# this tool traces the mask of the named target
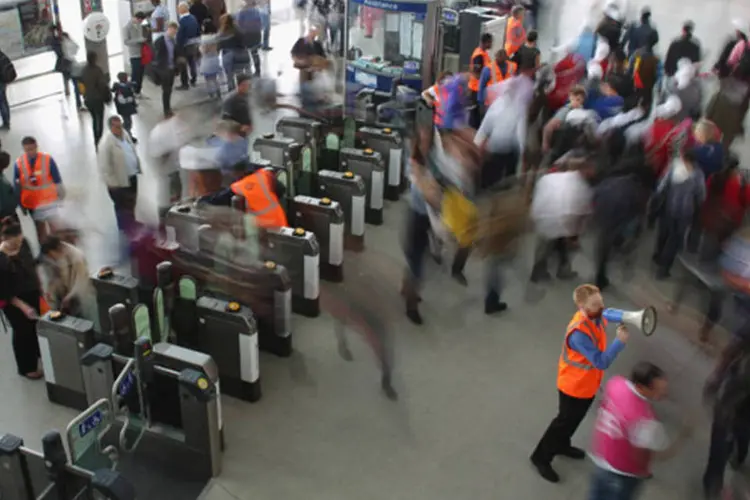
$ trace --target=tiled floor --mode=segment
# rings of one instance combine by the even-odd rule
[[[555,464],[565,481],[553,486],[539,479],[528,464],[528,455],[556,409],[555,375],[564,326],[574,311],[570,298],[572,283],[552,283],[542,303],[526,303],[523,298],[531,248],[524,248],[517,265],[506,273],[509,310],[497,319],[482,315],[482,262],[474,258],[466,268],[470,285],[466,290],[430,262],[422,309],[427,324],[417,329],[405,319],[397,293],[403,264],[399,241],[406,207],[404,201],[387,204],[384,226],[367,228],[367,249],[362,255],[346,254],[346,284],[373,291],[373,302],[395,335],[397,403],[388,401],[380,394],[377,368],[371,352],[358,334],[349,332],[354,362],[344,362],[339,355],[331,317],[326,313],[314,320],[294,316],[295,354],[290,360],[261,355],[264,398],[254,406],[228,397],[223,400],[226,440],[223,473],[203,496],[207,500],[307,499],[311,500],[560,499],[584,499],[591,464],[558,460]],[[626,373],[636,360],[647,359],[660,364],[672,378],[672,397],[657,408],[671,430],[687,415],[696,420],[696,434],[675,459],[655,467],[655,478],[646,484],[644,500],[695,499],[706,454],[708,423],[700,401],[701,389],[711,362],[680,333],[665,325],[650,339],[633,332],[630,343],[608,374]],[[73,198],[80,202],[80,218],[86,229],[85,249],[93,269],[114,259],[114,216],[104,188],[97,178],[88,116],[75,113],[68,102],[68,120],[62,117],[60,103],[53,99],[14,109],[13,130],[2,136],[4,146],[14,155],[20,153],[20,137],[31,134],[38,137],[41,148],[55,156]],[[0,354],[1,430],[21,435],[30,446],[39,448],[39,436],[51,427],[62,430],[75,413],[47,402],[43,384],[16,377],[8,336],[2,336]],[[607,294],[607,304],[632,307],[631,297],[642,300],[646,274],[644,261],[633,281]],[[286,51],[296,35],[294,28],[274,30],[274,51],[265,56],[266,68],[286,66]],[[135,134],[144,137],[159,117],[158,98],[154,93],[136,123]],[[153,210],[154,183],[148,163],[139,200],[139,213],[146,218]],[[573,263],[584,278],[591,276],[590,249],[587,245]],[[589,443],[593,412],[583,424],[574,442],[583,447]],[[206,128],[204,107],[192,107],[190,121]],[[274,116],[258,116],[258,132],[272,129]],[[201,97],[198,89],[181,97],[183,105]],[[145,145],[139,144],[139,153],[146,158]]]

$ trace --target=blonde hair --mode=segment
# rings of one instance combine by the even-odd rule
[[[590,284],[583,284],[575,288],[573,293],[573,297],[574,303],[578,306],[582,305],[591,297],[595,295],[600,293],[600,289],[594,285]]]

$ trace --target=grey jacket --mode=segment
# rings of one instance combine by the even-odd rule
[[[140,58],[142,46],[147,41],[144,32],[144,27],[140,25],[137,25],[132,22],[129,22],[123,27],[122,34],[123,43],[127,49],[129,58]]]
[[[126,158],[122,142],[119,138],[115,137],[110,131],[106,131],[98,147],[97,158],[97,165],[102,179],[108,188],[122,188],[129,187],[129,182],[130,174],[126,162]],[[132,145],[132,140],[127,132],[123,131],[125,140]],[[138,171],[141,171],[140,159],[138,159]]]

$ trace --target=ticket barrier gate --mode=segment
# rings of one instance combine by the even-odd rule
[[[329,198],[338,202],[342,209],[344,216],[344,248],[349,250],[360,251],[364,250],[365,221],[366,189],[362,177],[351,172],[341,172],[330,170],[320,170],[318,173],[316,195],[322,198]]]
[[[342,282],[344,277],[343,269],[344,247],[344,215],[340,204],[328,198],[316,198],[298,195],[294,197],[289,216],[293,225],[306,228],[314,234],[320,247],[320,278],[327,281]]]
[[[80,410],[88,407],[80,365],[80,357],[95,344],[94,325],[92,321],[63,314],[58,311],[50,311],[42,316],[37,323],[37,334],[45,380],[47,394],[49,401],[64,406]]]
[[[135,500],[135,489],[132,484],[116,471],[101,469],[91,472],[69,463],[60,434],[52,430],[42,437],[42,453],[26,448],[21,437],[10,434],[0,435],[0,490],[3,500],[84,500],[92,498],[107,500]]]
[[[168,240],[175,241],[179,244],[181,248],[193,251],[197,251],[199,246],[197,227],[208,222],[208,209],[212,206],[202,204],[192,200],[185,202],[181,202],[174,205],[169,209],[165,217],[165,226]]]
[[[103,468],[117,469],[134,481],[138,498],[158,498],[162,500],[181,500],[198,497],[208,481],[221,473],[222,421],[218,378],[206,374],[213,362],[209,356],[168,344],[151,345],[148,339],[140,338],[134,345],[134,357],[119,356],[107,344],[98,344],[83,357],[82,364],[88,397],[95,402],[69,424],[66,433],[72,464],[88,470]]]
[[[361,146],[372,150],[378,152],[385,161],[385,165],[387,181],[385,188],[385,198],[395,201],[399,199],[399,195],[402,189],[403,179],[402,167],[403,163],[403,142],[400,134],[391,128],[363,127],[358,130],[357,138],[361,141]]]
[[[283,117],[276,122],[276,131],[283,136],[291,138],[301,145],[300,155],[301,159],[301,170],[296,185],[297,189],[295,194],[313,195],[315,187],[315,178],[319,169],[318,161],[321,148],[322,130],[322,123],[313,119],[301,117]]]
[[[106,335],[111,331],[112,325],[110,324],[109,309],[116,304],[123,304],[131,313],[134,306],[140,302],[138,280],[134,277],[121,274],[109,268],[103,268],[91,277],[97,296],[97,303],[101,333]]]
[[[287,171],[287,183],[286,181],[287,195],[290,198],[296,194],[298,183],[301,173],[301,163],[302,145],[291,138],[273,134],[267,134],[256,139],[253,144],[253,149],[260,157],[260,159],[268,160],[273,167],[280,167]]]
[[[340,152],[340,166],[342,171],[350,171],[355,174],[361,176],[367,189],[366,198],[365,221],[370,224],[379,225],[383,224],[383,201],[385,189],[385,168],[382,155],[370,149],[343,148]]]

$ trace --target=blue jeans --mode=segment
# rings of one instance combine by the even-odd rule
[[[135,93],[139,93],[141,92],[143,76],[143,66],[140,57],[130,58],[131,74],[131,81],[133,84]]]
[[[503,261],[502,257],[495,255],[490,255],[485,258],[486,262],[485,264],[486,268],[485,274],[486,280],[486,292],[488,295],[494,292],[498,298],[502,296],[503,286],[503,282],[504,282],[502,269]]]
[[[10,108],[7,97],[7,84],[0,83],[0,116],[2,119],[2,124],[5,128],[10,126]]]
[[[597,467],[594,473],[589,495],[589,500],[634,500],[641,484],[643,480],[642,478],[626,476],[614,473]]]

